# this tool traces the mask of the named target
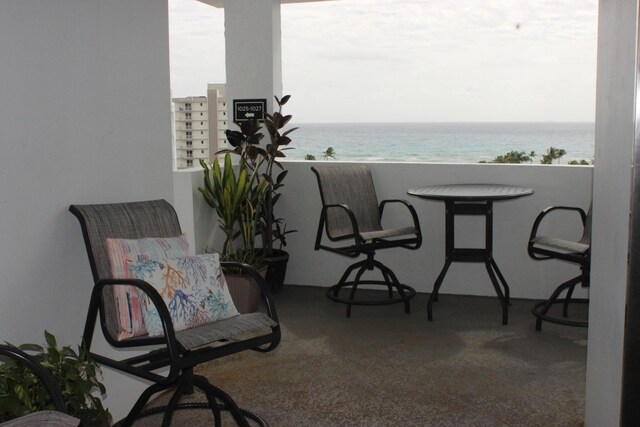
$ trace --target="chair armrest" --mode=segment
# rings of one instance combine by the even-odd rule
[[[398,203],[404,205],[409,211],[413,221],[414,227],[416,229],[417,235],[421,236],[421,231],[419,222],[417,214],[414,207],[407,201],[403,199],[389,199],[387,200],[383,200],[380,204],[379,211],[381,219],[382,218],[384,210],[385,205],[389,203]]]
[[[230,268],[239,269],[242,273],[250,276],[259,287],[261,291],[263,301],[266,307],[268,316],[278,323],[278,318],[276,310],[269,287],[265,279],[251,266],[245,263],[228,261],[224,261],[220,263],[222,268]]]
[[[536,218],[532,227],[528,243],[528,252],[531,257],[535,259],[548,259],[551,257],[542,257],[537,255],[532,251],[533,241],[537,237],[538,229],[542,222],[548,214],[554,211],[560,210],[569,211],[574,211],[579,213],[583,226],[583,228],[586,223],[587,216],[585,212],[582,208],[570,206],[550,206],[541,211]]]
[[[103,291],[105,287],[125,286],[133,286],[143,291],[158,311],[164,334],[164,336],[152,337],[145,337],[144,339],[146,344],[165,344],[171,358],[177,357],[179,353],[175,332],[169,311],[164,301],[156,289],[146,281],[138,279],[119,279],[109,278],[98,280],[95,284],[92,292],[88,316],[83,335],[83,341],[89,351],[98,309],[101,311],[100,316],[103,334],[108,342],[117,347],[132,347],[139,344],[135,338],[129,339],[125,342],[118,341],[111,335],[107,327],[105,316],[101,302]]]
[[[316,237],[315,250],[317,250],[321,248],[348,256],[357,256],[361,251],[360,247],[363,242],[362,238],[360,237],[359,228],[354,213],[348,205],[344,204],[332,204],[323,206],[321,213],[317,235]],[[352,233],[347,235],[336,238],[331,237],[327,231],[328,238],[333,241],[343,240],[349,238],[353,238],[354,242],[353,251],[332,248],[332,247],[322,245],[321,242],[328,211],[330,209],[341,209],[345,211],[349,218],[351,225]],[[352,251],[354,255],[349,255]]]

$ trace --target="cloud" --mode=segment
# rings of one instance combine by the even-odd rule
[[[583,120],[593,120],[595,108],[595,80],[597,29],[597,0],[538,0],[531,2],[519,0],[340,0],[282,5],[282,34],[283,78],[285,91],[296,96],[296,107],[304,113],[295,115],[300,121],[322,121],[335,119],[335,99],[341,99],[340,112],[348,116],[343,121],[358,121],[356,103],[368,103],[373,106],[366,119],[371,120],[371,111],[379,111],[379,120],[394,120],[394,103],[435,103],[427,109],[415,107],[413,111],[430,111],[424,116],[413,120],[469,120],[476,114],[483,120],[562,120],[580,111]],[[204,94],[207,82],[218,82],[224,80],[224,11],[194,1],[170,0],[170,23],[172,74],[172,87],[182,96]],[[566,114],[557,109],[547,112],[530,108],[528,100],[550,99],[558,93],[571,93]],[[465,94],[475,96],[473,103],[464,100]],[[389,95],[386,105],[382,97]]]

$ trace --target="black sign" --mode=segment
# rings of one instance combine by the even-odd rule
[[[266,99],[241,99],[239,100],[233,100],[234,121],[261,120],[263,121],[266,110]]]

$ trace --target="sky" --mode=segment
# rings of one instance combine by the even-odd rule
[[[286,111],[299,123],[321,122],[511,122],[568,121],[593,122],[595,115],[597,20],[597,0],[338,0],[334,1],[282,5],[281,14],[282,25],[283,93],[293,95]],[[205,95],[207,83],[225,83],[224,11],[193,0],[169,0],[172,97]]]

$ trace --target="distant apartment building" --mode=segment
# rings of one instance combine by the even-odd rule
[[[200,158],[210,163],[216,151],[226,146],[225,130],[227,129],[227,104],[225,90],[225,86],[221,84],[209,84],[207,90],[207,96],[203,96],[180,98],[173,98],[174,108],[175,164],[176,169],[183,169],[198,166]]]
[[[229,128],[228,115],[228,105],[226,95],[226,89],[224,84],[208,84],[207,91],[207,97],[209,101],[209,111],[210,135],[212,154],[221,149],[230,147],[226,139],[225,131]]]

